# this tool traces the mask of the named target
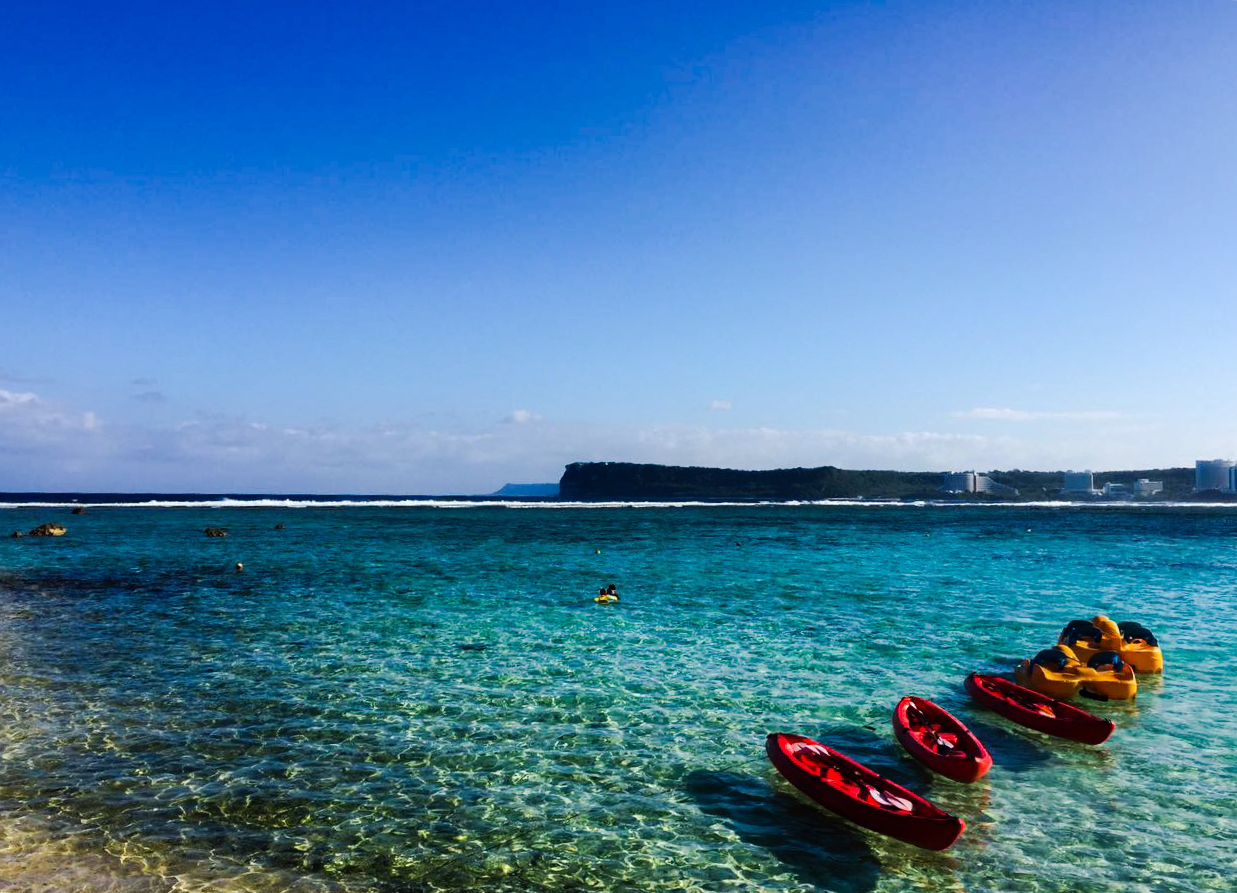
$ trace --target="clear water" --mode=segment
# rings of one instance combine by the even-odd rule
[[[1230,891],[1237,844],[1237,689],[1231,684],[1237,632],[1237,511],[1219,508],[807,506],[550,508],[532,507],[93,508],[82,517],[51,507],[0,510],[0,530],[59,520],[70,528],[64,539],[0,539],[0,891],[576,891],[580,890],[945,891]],[[969,670],[1008,672],[1017,660],[1051,644],[1066,621],[1102,612],[1147,624],[1164,643],[1167,670],[1131,703],[1089,706],[1119,723],[1111,740],[1097,749],[1046,738],[970,706],[960,684]],[[803,800],[763,759],[763,736],[776,729],[817,736],[965,818],[969,828],[948,853],[929,853],[861,830]],[[969,723],[995,756],[991,775],[971,787],[934,777],[899,751],[889,727],[891,707],[909,692],[937,700]],[[613,581],[623,598],[618,606],[595,606],[591,595]],[[206,539],[205,526],[228,527],[228,539]]]

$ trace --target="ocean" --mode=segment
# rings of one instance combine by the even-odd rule
[[[408,500],[333,502],[272,499],[91,505],[79,516],[59,502],[0,505],[0,532],[61,522],[65,537],[0,539],[0,891],[31,891],[265,891],[1059,891],[1063,893],[1232,890],[1231,865],[1237,850],[1237,507],[1188,505],[604,504]],[[1166,652],[1163,678],[1143,678],[1135,702],[1081,704],[1118,724],[1107,743],[1091,748],[1026,731],[970,703],[961,685],[968,671],[1009,673],[1017,661],[1053,644],[1066,622],[1100,613],[1150,626]],[[965,819],[968,827],[953,849],[935,854],[869,833],[810,804],[762,756],[767,732],[806,733],[869,765]],[[891,708],[907,693],[936,700],[970,725],[995,758],[991,774],[972,786],[935,777],[903,753],[890,732]],[[591,596],[613,582],[622,601],[598,606]],[[206,538],[205,527],[227,528],[227,538]]]

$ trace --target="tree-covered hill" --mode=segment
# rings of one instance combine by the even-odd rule
[[[841,469],[831,466],[756,471],[611,462],[582,462],[568,465],[559,483],[559,498],[574,500],[749,499],[810,500],[837,498],[902,499],[942,498],[943,472],[911,472]],[[1016,470],[986,472],[994,481],[1017,489],[1020,495],[999,497],[980,494],[956,498],[1018,500],[1059,498],[1064,479],[1064,471],[1043,472]],[[1165,469],[1095,473],[1096,488],[1108,482],[1129,484],[1140,478],[1163,481],[1164,490],[1159,499],[1190,499],[1194,480],[1193,468]]]

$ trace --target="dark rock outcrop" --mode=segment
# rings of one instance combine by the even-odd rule
[[[68,529],[62,525],[51,523],[45,523],[29,531],[29,536],[36,537],[56,537],[65,535]]]
[[[213,538],[222,538],[228,536],[228,531],[223,528],[209,527],[204,530],[205,536]]]
[[[81,515],[85,514],[86,510],[84,507],[77,506],[79,507],[74,507],[71,511],[71,515]]]

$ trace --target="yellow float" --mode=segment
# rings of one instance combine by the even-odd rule
[[[1058,642],[1071,648],[1081,662],[1088,663],[1095,654],[1106,652],[1116,652],[1126,664],[1132,667],[1135,673],[1144,674],[1161,673],[1163,668],[1163,656],[1156,637],[1146,627],[1134,622],[1115,623],[1105,615],[1097,615],[1091,621],[1075,620],[1068,624],[1061,633]]]
[[[1081,692],[1085,696],[1100,700],[1130,700],[1137,695],[1137,681],[1133,669],[1114,651],[1098,651],[1084,665],[1070,646],[1057,644],[1054,648],[1041,651],[1029,660],[1023,660],[1015,670],[1015,678],[1018,683],[1057,699],[1068,699]]]

